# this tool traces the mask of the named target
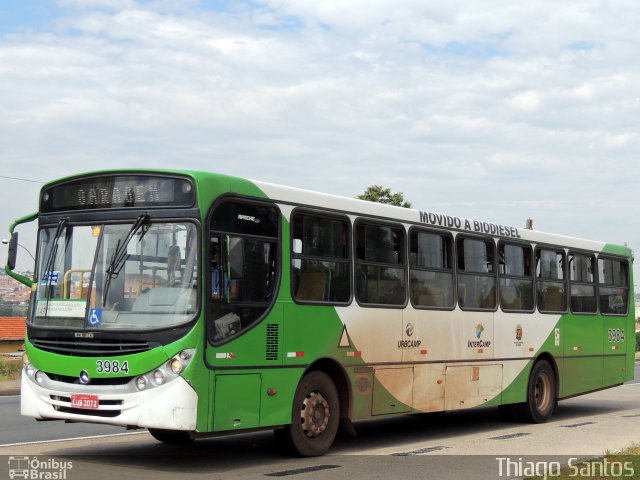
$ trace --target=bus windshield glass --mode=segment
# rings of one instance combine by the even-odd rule
[[[42,228],[39,233],[39,255],[36,290],[30,322],[34,326],[77,329],[126,330],[160,329],[183,324],[193,319],[197,311],[198,242],[196,225],[191,223],[155,223],[146,215],[128,223],[85,226],[73,226],[63,220],[55,226]]]

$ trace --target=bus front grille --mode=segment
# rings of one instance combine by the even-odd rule
[[[135,377],[129,376],[123,377],[114,377],[96,378],[92,378],[88,384],[92,386],[107,386],[124,385],[130,382]],[[58,382],[70,384],[81,384],[79,376],[68,376],[45,372],[48,377],[52,380]]]
[[[35,347],[48,352],[71,356],[90,357],[125,355],[146,352],[158,345],[147,342],[139,341],[128,341],[124,342],[116,340],[107,340],[103,339],[94,341],[85,339],[81,341],[67,339],[53,338],[33,338],[29,340]]]

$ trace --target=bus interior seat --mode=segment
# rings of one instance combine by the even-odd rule
[[[563,299],[564,295],[564,291],[560,288],[556,286],[547,286],[542,292],[542,297],[544,310],[551,311],[565,311]]]
[[[502,286],[500,292],[501,300],[501,304],[502,308],[509,310],[522,310],[522,302],[518,294],[517,289],[513,286]]]
[[[427,291],[420,292],[417,296],[418,301],[417,305],[422,306],[427,306],[440,307],[445,306],[445,297],[443,289],[436,287],[430,287],[425,290]]]
[[[495,287],[493,286],[488,289],[484,288],[479,292],[481,296],[480,303],[480,308],[487,309],[494,309],[496,305]]]
[[[295,297],[299,300],[310,301],[321,301],[325,300],[330,278],[329,271],[324,268],[315,267],[313,268],[299,273],[298,286]]]

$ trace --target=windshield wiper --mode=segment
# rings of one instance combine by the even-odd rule
[[[149,221],[149,215],[145,213],[139,216],[131,228],[123,241],[119,239],[106,271],[106,277],[103,289],[103,300],[102,304],[103,308],[106,306],[108,290],[112,279],[117,277],[124,265],[126,260],[129,256],[127,249],[128,245],[133,238],[143,225]],[[139,240],[141,241],[148,229],[143,229]]]
[[[53,279],[53,269],[55,266],[55,261],[58,249],[58,242],[68,221],[67,217],[59,220],[54,237],[53,236],[52,246],[46,261],[43,273],[46,276],[45,293],[46,302],[45,311],[48,311],[48,303],[51,296],[51,289],[49,288]]]

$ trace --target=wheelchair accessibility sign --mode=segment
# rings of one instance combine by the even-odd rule
[[[88,321],[89,326],[91,326],[96,327],[101,325],[102,317],[102,309],[100,308],[90,308],[89,310]]]

